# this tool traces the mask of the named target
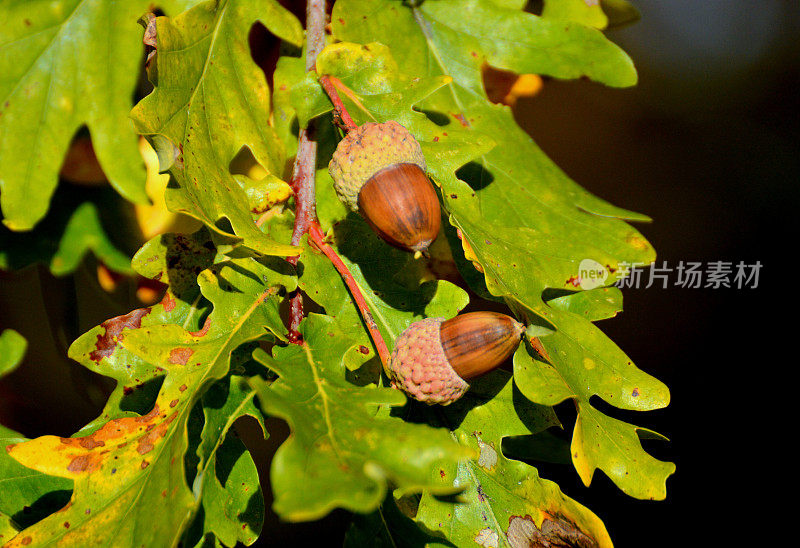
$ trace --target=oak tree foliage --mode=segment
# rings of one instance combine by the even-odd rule
[[[537,15],[521,0],[336,0],[330,9],[325,48],[317,56],[316,71],[306,72],[303,23],[278,0],[135,0],[2,0],[0,7],[0,269],[17,269],[40,261],[58,276],[71,275],[89,251],[113,272],[158,281],[166,289],[160,301],[104,322],[73,341],[68,357],[117,383],[100,415],[71,437],[43,436],[31,440],[0,426],[0,542],[5,546],[232,546],[272,535],[261,527],[266,509],[254,458],[232,429],[239,417],[252,417],[267,437],[266,417],[283,418],[292,430],[269,464],[275,512],[286,521],[313,521],[340,507],[353,513],[346,546],[525,546],[530,545],[611,546],[602,520],[538,473],[535,465],[542,444],[557,444],[587,486],[599,469],[629,496],[662,500],[675,465],[657,460],[643,449],[640,438],[662,436],[597,409],[652,410],[669,405],[668,387],[640,369],[596,325],[622,311],[622,294],[614,285],[630,263],[651,264],[656,251],[630,222],[650,220],[591,195],[560,170],[516,123],[510,106],[491,101],[486,80],[492,73],[592,80],[614,88],[636,85],[634,62],[601,31],[639,18],[635,8],[623,0],[546,0]],[[316,168],[316,206],[320,225],[357,284],[388,347],[411,322],[427,317],[452,317],[472,302],[504,308],[531,327],[509,366],[475,380],[465,398],[447,407],[425,407],[386,385],[374,343],[345,284],[332,263],[307,239],[290,246],[295,204],[290,185],[300,129],[313,125],[319,147]],[[443,230],[428,259],[389,247],[336,199],[326,165],[342,133],[334,124],[331,101],[318,80],[323,73],[339,80],[344,104],[356,123],[396,120],[419,140],[443,208]],[[156,234],[131,255],[101,214],[118,197],[136,203],[163,200],[163,215],[189,229]],[[64,157],[78,139],[90,139],[97,164],[113,190],[99,200],[70,199]],[[287,336],[285,300],[298,289],[315,305],[299,325],[303,344],[293,344]],[[0,376],[9,373],[22,359],[27,342],[12,329],[0,333]],[[278,53],[266,74],[255,60],[250,37],[254,26],[266,28]],[[610,272],[604,286],[583,291],[575,281],[582,259],[596,260]],[[575,424],[562,424],[553,407],[570,399],[578,410]],[[552,430],[572,430],[561,443]],[[284,259],[299,254],[297,267]]]

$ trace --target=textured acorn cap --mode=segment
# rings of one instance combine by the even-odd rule
[[[353,211],[358,211],[358,195],[363,185],[377,172],[392,165],[405,163],[416,164],[425,172],[426,164],[419,144],[407,129],[395,121],[388,121],[384,123],[366,123],[349,131],[339,144],[329,164],[329,172],[334,182],[334,187],[340,199]]]
[[[469,386],[451,367],[441,343],[440,330],[445,318],[429,318],[411,324],[395,341],[395,348],[388,361],[388,374],[394,387],[402,390],[410,396],[425,403],[447,405],[458,399],[465,393]]]

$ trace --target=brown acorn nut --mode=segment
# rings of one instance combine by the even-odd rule
[[[396,247],[411,251],[424,251],[436,237],[440,229],[441,213],[437,194],[425,173],[426,164],[418,143],[406,128],[394,121],[382,123],[368,123],[351,130],[339,144],[329,165],[329,171],[334,181],[334,187],[339,197],[351,210],[359,212],[382,239]]]
[[[473,312],[446,320],[442,318],[429,318],[411,324],[397,339],[387,365],[388,373],[394,387],[402,390],[415,399],[431,404],[437,403],[447,405],[460,398],[469,387],[466,381],[496,368],[516,350],[525,329],[523,325],[506,315],[493,312]]]

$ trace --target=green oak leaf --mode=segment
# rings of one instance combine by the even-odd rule
[[[199,541],[195,544],[195,548],[222,548],[223,546],[217,537],[212,534],[214,533],[208,533]]]
[[[35,263],[42,263],[48,266],[54,276],[64,276],[75,271],[85,256],[90,252],[110,269],[122,274],[132,274],[129,255],[119,249],[118,244],[109,236],[110,232],[101,221],[100,211],[104,208],[112,208],[115,204],[109,200],[112,196],[104,192],[95,200],[84,200],[65,191],[56,194],[60,206],[51,209],[43,220],[30,232],[16,233],[4,227],[0,227],[0,269],[18,270]],[[115,237],[125,240],[129,234],[123,229],[117,229]]]
[[[158,236],[146,243],[133,258],[132,263],[137,273],[169,285],[163,297],[156,305],[131,311],[127,314],[107,320],[78,338],[69,348],[69,357],[96,373],[113,378],[117,381],[101,415],[82,429],[81,433],[90,433],[110,420],[146,413],[151,408],[166,371],[159,365],[143,359],[117,344],[119,337],[124,337],[128,330],[173,323],[188,331],[201,332],[211,308],[209,301],[201,293],[197,280],[198,273],[218,262],[218,255],[206,228],[190,235],[172,233]]]
[[[195,491],[202,490],[202,523],[195,523],[189,531],[188,545],[193,545],[192,538],[201,535],[213,534],[224,546],[234,546],[238,542],[248,545],[254,543],[261,531],[265,509],[256,466],[245,446],[230,430],[236,420],[244,416],[251,416],[259,422],[264,432],[263,416],[254,401],[255,393],[246,382],[246,376],[230,375],[216,383],[204,393],[200,404],[203,412],[204,422],[196,453]],[[231,363],[232,371],[242,369]]]
[[[348,219],[337,224],[334,232],[337,251],[358,285],[384,340],[391,350],[393,342],[412,322],[427,317],[451,317],[468,304],[469,298],[465,291],[449,282],[441,280],[420,281],[419,263],[411,254],[391,248],[378,238],[363,221]],[[341,356],[348,369],[355,369],[368,359],[375,357],[375,352],[358,311],[342,279],[329,260],[315,249],[306,249],[302,257],[303,273],[299,280],[300,287],[313,299],[324,307],[326,314],[335,317],[343,339],[349,341],[349,346]]]
[[[522,394],[536,403],[553,406],[567,399],[573,399],[579,411],[573,433],[571,453],[573,463],[584,483],[588,486],[596,468],[602,469],[622,491],[636,498],[663,500],[666,496],[666,478],[675,471],[675,464],[657,460],[643,450],[639,437],[666,439],[655,432],[608,417],[590,404],[591,396],[598,396],[608,403],[624,409],[651,409],[659,407],[670,398],[665,386],[633,366],[622,352],[609,346],[596,354],[586,354],[587,340],[598,339],[595,329],[587,320],[597,320],[613,316],[623,308],[618,288],[599,288],[551,299],[547,304],[562,310],[569,310],[575,314],[564,316],[568,320],[576,323],[578,327],[554,333],[538,340],[534,352],[530,353],[521,347],[514,356],[515,380]],[[574,340],[566,333],[581,333]]]
[[[640,14],[637,8],[626,0],[599,0],[594,2],[583,0],[545,0],[541,17],[554,20],[571,21],[600,29],[615,28],[630,24],[640,19]]]
[[[552,367],[537,363],[523,350],[518,351],[514,374],[521,391],[534,402],[551,406],[567,398],[574,398],[578,404],[579,415],[573,435],[573,463],[587,486],[595,467],[601,467],[625,493],[638,498],[662,499],[666,496],[665,480],[674,470],[674,464],[656,461],[642,450],[635,433],[636,427],[624,428],[622,423],[599,412],[589,404],[590,397],[597,395],[610,404],[623,409],[648,410],[664,407],[669,404],[669,391],[663,383],[635,367],[627,356],[590,321],[615,314],[615,295],[595,299],[588,304],[585,294],[594,293],[597,297],[608,289],[603,288],[551,300],[532,309],[558,329],[539,340]],[[535,254],[514,255],[510,264],[503,259],[503,250],[515,246],[510,231],[503,240],[493,239],[491,255],[487,252],[483,264],[493,264],[495,269],[487,271],[487,287],[496,295],[510,294],[523,295],[531,289],[514,271],[526,272],[535,258]],[[617,443],[623,432],[627,443]],[[569,247],[565,246],[560,252],[569,255]],[[528,293],[531,297],[521,302],[531,302],[535,295]],[[592,436],[597,430],[604,433]]]
[[[626,409],[648,410],[667,406],[670,395],[664,384],[635,368],[627,356],[592,324],[587,314],[575,314],[543,299],[547,292],[578,289],[581,261],[589,258],[607,268],[609,284],[618,279],[625,264],[650,264],[656,255],[648,242],[622,219],[647,220],[644,216],[622,210],[595,198],[568,179],[515,123],[509,109],[489,103],[482,87],[480,68],[483,60],[497,67],[520,72],[539,72],[565,77],[571,72],[559,72],[559,56],[551,64],[506,38],[527,28],[532,41],[537,35],[532,29],[543,20],[527,13],[505,10],[486,1],[453,2],[447,1],[408,5],[385,0],[367,3],[360,0],[342,0],[334,6],[333,27],[336,37],[365,43],[382,38],[388,45],[401,73],[414,74],[423,79],[446,75],[454,80],[417,106],[431,121],[408,114],[403,122],[421,141],[431,177],[442,187],[443,202],[451,223],[459,229],[466,257],[482,269],[489,293],[502,298],[524,319],[540,328],[540,334],[559,332],[559,338],[543,337],[551,353],[564,352],[570,359],[558,363],[560,368],[583,371],[587,362],[605,365],[595,372],[598,394],[610,404]],[[581,67],[594,60],[593,77],[612,85],[632,84],[630,60],[593,28],[582,27],[581,33],[560,37],[572,46],[585,49]],[[491,135],[498,146],[480,152],[453,176],[454,164],[441,161],[447,154],[458,155],[461,162],[470,155],[442,139],[446,134],[459,135],[458,141],[469,142],[463,135]],[[499,26],[479,40],[471,38],[463,16],[466,12],[484,15],[479,20],[494,21],[494,15],[515,28]],[[367,70],[380,75],[380,64],[341,65],[334,74],[345,82],[345,75],[359,71],[359,81],[370,81]],[[561,31],[551,24],[548,28],[555,34],[580,25],[560,23]],[[519,383],[534,382],[527,370],[519,371]],[[593,392],[586,386],[575,386],[588,399]],[[588,43],[605,44],[595,51]],[[369,91],[356,88],[354,93],[367,95]],[[545,52],[551,36],[541,43]]]
[[[545,0],[541,16],[546,19],[577,22],[587,26],[599,29],[603,29],[607,27],[609,21],[607,16],[600,4],[600,1],[572,0]]]
[[[269,90],[264,74],[251,58],[248,41],[250,26],[259,21],[281,38],[297,45],[302,41],[302,30],[298,21],[275,0],[252,2],[241,0],[209,0],[174,18],[160,17],[156,20],[157,47],[155,89],[136,106],[131,115],[138,131],[149,139],[158,153],[162,170],[170,169],[176,180],[176,187],[167,189],[166,200],[170,209],[195,217],[222,235],[239,237],[244,245],[262,254],[290,256],[298,253],[295,247],[272,241],[257,228],[251,214],[247,194],[230,172],[230,163],[244,146],[248,147],[257,161],[274,177],[282,177],[285,159],[283,146],[269,120],[270,104]],[[223,218],[229,221],[233,234],[227,228]]]
[[[372,386],[357,387],[345,381],[341,358],[349,344],[336,320],[328,316],[313,314],[300,323],[304,344],[273,349],[273,357],[259,350],[253,356],[278,375],[279,379],[270,385],[256,378],[251,381],[265,413],[285,419],[292,429],[292,435],[277,450],[271,465],[271,481],[275,498],[274,509],[284,519],[291,521],[314,520],[339,507],[362,513],[374,510],[385,497],[388,481],[401,492],[417,492],[426,487],[443,494],[457,492],[453,485],[433,484],[429,472],[471,455],[470,451],[456,444],[446,431],[408,423],[395,417],[378,416],[379,408],[402,406],[406,397],[397,390]]]
[[[391,0],[381,0],[377,3],[366,0],[337,1],[331,21],[334,34],[338,39],[363,43],[378,41],[378,35],[385,37],[381,41],[395,51],[398,45],[415,56],[417,65],[424,65],[423,70],[413,71],[398,57],[398,61],[405,72],[422,75],[447,74],[453,77],[459,87],[470,89],[479,97],[484,96],[481,84],[481,66],[484,61],[495,67],[522,73],[538,73],[560,78],[574,78],[584,76],[611,86],[630,86],[636,82],[636,73],[630,58],[595,29],[576,23],[551,20],[497,4],[491,0],[448,0],[415,5]]]
[[[73,485],[71,481],[37,472],[23,466],[13,459],[6,450],[8,446],[27,441],[23,436],[0,425],[0,516],[4,515],[13,522],[13,536],[0,537],[3,545],[22,528],[29,526],[64,506],[68,502]],[[2,525],[0,525],[0,535],[4,534]],[[6,534],[10,534],[12,531],[6,528]]]
[[[592,322],[615,317],[622,309],[622,292],[616,287],[601,287],[592,290],[576,292],[570,292],[547,300],[547,304],[551,307],[566,311],[583,317]]]
[[[77,208],[68,221],[56,252],[50,262],[50,270],[55,276],[64,275],[75,270],[86,252],[90,250],[110,269],[123,274],[132,274],[133,270],[130,266],[130,258],[118,250],[108,239],[100,222],[98,212],[94,204],[87,202]]]
[[[5,329],[0,334],[0,378],[16,369],[22,361],[27,347],[27,342],[25,338],[16,331],[12,329]]]
[[[492,0],[494,4],[501,7],[509,9],[515,9],[520,10],[525,9],[529,2],[528,0]]]
[[[109,3],[102,0],[5,0],[0,11],[0,125],[0,201],[5,225],[12,230],[29,230],[46,214],[66,151],[76,131],[83,125],[88,126],[98,160],[109,181],[125,199],[141,203],[148,202],[144,188],[145,172],[137,146],[137,138],[128,116],[141,69],[142,55],[142,29],[136,25],[137,18],[157,5],[169,13],[177,13],[196,2],[189,0],[163,0],[155,4],[150,0],[133,0]]]
[[[429,161],[430,174],[443,188],[444,205],[456,225],[462,230],[485,269],[492,262],[482,257],[496,237],[503,238],[509,230],[515,232],[511,251],[516,255],[528,254],[534,245],[547,251],[568,240],[576,255],[553,265],[542,257],[525,276],[535,282],[532,293],[545,287],[571,288],[568,279],[578,273],[578,262],[593,255],[613,257],[612,269],[622,262],[650,263],[654,255],[652,248],[636,231],[616,217],[646,221],[647,217],[617,208],[589,194],[567,178],[515,123],[510,109],[489,103],[482,86],[481,67],[484,60],[498,67],[519,72],[541,72],[566,77],[570,74],[559,74],[556,65],[540,67],[533,51],[502,48],[512,31],[537,35],[530,31],[543,21],[539,17],[473,0],[468,2],[427,2],[416,8],[390,1],[343,0],[336,4],[332,21],[336,38],[366,43],[380,39],[389,46],[401,73],[427,78],[450,76],[453,81],[416,107],[442,126],[435,132],[421,122],[408,128],[431,145],[423,151],[454,148],[442,138],[458,132],[476,140],[479,135],[490,135],[498,146],[482,153],[458,172],[460,180],[446,174],[437,161]],[[581,57],[606,67],[631,85],[630,60],[597,30],[581,27],[599,46],[593,50],[584,39],[570,33],[559,38],[576,47],[586,48]],[[508,32],[498,32],[496,27],[469,48],[469,29],[452,29],[444,22],[466,21],[463,14],[466,9],[483,9],[497,12],[514,25]],[[342,72],[354,72],[353,67],[339,67]],[[484,229],[471,236],[472,226]],[[418,120],[408,115],[407,123]]]
[[[53,542],[68,546],[85,546],[87,542],[114,543],[119,546],[170,545],[176,542],[201,504],[205,483],[195,481],[194,489],[187,484],[184,460],[188,447],[187,430],[191,410],[210,385],[228,374],[232,352],[245,343],[264,338],[275,340],[285,331],[279,315],[280,293],[296,286],[286,262],[276,258],[255,259],[244,258],[212,266],[201,272],[198,281],[202,295],[215,306],[201,330],[193,333],[174,323],[142,325],[151,312],[135,311],[127,318],[105,326],[99,333],[89,332],[73,344],[72,356],[89,357],[91,368],[115,372],[123,368],[162,372],[164,379],[151,410],[143,415],[133,413],[97,424],[91,434],[70,438],[45,436],[11,446],[9,455],[24,465],[46,474],[74,480],[75,486],[69,507],[20,532],[8,546]],[[96,355],[85,351],[94,344]],[[127,361],[134,355],[140,362]],[[209,520],[225,519],[214,515]]]
[[[484,546],[611,546],[610,540],[603,524],[592,512],[563,494],[556,484],[540,477],[536,469],[525,463],[507,458],[502,449],[503,438],[510,436],[529,436],[559,424],[552,409],[545,406],[534,406],[520,398],[509,373],[498,370],[473,381],[470,389],[462,399],[447,407],[419,412],[449,428],[461,443],[473,448],[477,454],[477,458],[431,472],[434,480],[447,484],[454,481],[466,490],[455,499],[438,497],[428,490],[422,496],[416,518],[425,528],[458,546],[477,544]]]
[[[412,107],[452,81],[447,75],[431,78],[411,78],[399,72],[397,65],[385,46],[378,44],[361,45],[349,43],[337,43],[326,47],[318,56],[316,67],[319,74],[347,75],[346,84],[351,89],[360,91],[357,112],[368,121],[394,120],[401,121],[411,113]],[[297,112],[301,127],[306,127],[308,120],[331,110],[331,104],[326,94],[319,93],[316,73],[307,73],[303,82],[294,86],[291,91],[292,103]]]
[[[0,542],[3,542],[17,535],[18,529],[11,518],[0,511]]]
[[[444,546],[451,547],[455,545],[439,537],[435,536],[424,531],[408,516],[400,510],[392,494],[388,494],[381,505],[375,512],[367,514],[355,514],[345,537],[344,548],[361,548],[365,546],[371,546],[377,548],[413,548],[435,546]]]
[[[601,0],[600,4],[608,19],[608,23],[607,28],[616,28],[628,25],[636,22],[641,18],[641,14],[636,6],[631,3],[627,0]]]
[[[276,133],[284,146],[287,159],[292,158],[296,155],[298,136],[298,127],[295,111],[292,105],[291,92],[294,85],[303,80],[306,72],[304,58],[287,56],[281,56],[278,60],[273,76],[273,122]],[[288,160],[284,167],[284,172],[291,170]]]
[[[574,208],[575,219],[563,234],[558,229],[569,221],[564,204],[554,203],[550,218],[537,202],[542,199],[531,189],[519,189],[512,180],[495,182],[477,192],[455,176],[466,177],[481,167],[468,160],[495,155],[491,142],[481,134],[459,124],[440,127],[412,108],[438,89],[452,88],[447,77],[413,79],[400,73],[387,48],[379,44],[360,45],[341,43],[326,48],[319,56],[318,69],[339,78],[354,93],[355,102],[347,94],[343,96],[344,103],[351,105],[351,114],[359,121],[394,119],[409,128],[420,140],[432,179],[442,186],[442,194],[453,223],[461,229],[471,255],[481,263],[487,275],[487,285],[494,295],[511,295],[538,313],[546,312],[540,294],[548,287],[571,288],[582,257],[594,257],[615,272],[620,262],[643,262],[653,251],[639,234],[621,221],[587,214]],[[294,106],[302,123],[332,108],[314,79],[307,77],[293,88]],[[517,203],[529,196],[533,203],[523,206],[537,214],[521,218],[528,226],[510,226],[508,200],[504,203],[484,202],[483,195],[495,185],[508,184],[511,190],[521,190]],[[319,186],[320,201],[325,202],[329,186],[323,176]],[[561,196],[550,188],[541,193],[550,201],[558,202]],[[588,220],[597,225],[584,234],[584,239],[571,235],[570,230],[587,231]],[[623,230],[618,236],[606,233],[605,225]],[[504,146],[500,158],[510,155]],[[519,261],[506,261],[509,256],[519,257]],[[506,135],[499,130],[492,135]]]
[[[242,442],[233,436],[229,436],[217,447],[203,478],[202,488],[203,526],[208,533],[212,533],[223,546],[233,547],[242,544],[248,546],[254,543],[261,533],[265,512],[264,498],[260,488],[257,468],[250,453]]]

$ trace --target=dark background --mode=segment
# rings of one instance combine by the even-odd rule
[[[796,361],[781,341],[786,325],[796,325],[791,313],[777,314],[778,307],[790,298],[777,280],[791,271],[787,257],[797,247],[791,219],[797,207],[800,156],[798,114],[800,4],[788,1],[636,0],[643,19],[630,27],[607,33],[632,56],[641,77],[637,87],[618,91],[587,82],[546,82],[542,94],[517,104],[517,120],[560,167],[581,185],[616,205],[648,214],[655,222],[637,226],[658,251],[657,264],[674,268],[681,261],[763,263],[757,289],[696,289],[676,288],[624,289],[624,313],[599,325],[641,368],[667,383],[673,399],[664,411],[613,415],[660,432],[672,441],[644,443],[655,456],[677,463],[677,472],[668,481],[666,502],[636,501],[625,496],[598,470],[590,488],[584,488],[573,472],[558,480],[563,490],[595,511],[604,520],[616,546],[773,546],[791,542],[779,518],[779,492],[788,489],[791,476],[782,465],[784,452],[778,428],[789,426],[783,407]]]
[[[600,515],[618,547],[733,545],[779,545],[789,541],[793,523],[781,521],[777,492],[789,485],[791,468],[784,466],[786,435],[776,432],[789,421],[782,405],[791,397],[790,374],[798,359],[779,350],[784,331],[793,326],[792,288],[791,283],[791,253],[796,247],[790,221],[797,204],[800,157],[798,144],[798,86],[800,82],[800,11],[793,1],[636,0],[644,19],[632,26],[607,33],[629,53],[639,70],[640,84],[633,89],[610,89],[587,81],[567,82],[547,80],[541,94],[517,102],[516,119],[565,172],[587,189],[617,205],[651,215],[653,224],[637,226],[658,251],[657,263],[674,268],[682,261],[763,263],[757,289],[626,288],[624,313],[599,325],[641,368],[664,381],[673,392],[669,408],[647,413],[612,412],[615,417],[661,432],[672,441],[644,443],[656,457],[677,463],[677,473],[667,481],[668,499],[662,502],[636,501],[623,494],[598,470],[590,488],[584,487],[571,467],[542,466],[542,476],[558,481],[564,491]],[[94,417],[107,388],[65,358],[67,346],[75,337],[105,319],[138,306],[130,292],[130,306],[120,310],[120,295],[105,301],[92,293],[91,270],[81,270],[74,279],[56,280],[39,270],[43,284],[30,272],[0,275],[1,325],[17,329],[32,342],[24,365],[0,385],[0,414],[5,424],[31,436],[49,433],[68,435]],[[339,510],[318,524],[279,525],[275,516],[269,516],[260,545],[278,545],[307,541],[319,546],[339,545],[348,516]],[[79,310],[65,295],[77,293],[78,301],[92,300],[91,308]],[[271,446],[256,448],[257,461],[268,462]],[[568,406],[557,409],[569,430],[573,424]],[[272,444],[280,442],[283,424],[274,421]],[[83,392],[66,393],[65,381]],[[776,314],[779,305],[789,312],[783,316]]]

